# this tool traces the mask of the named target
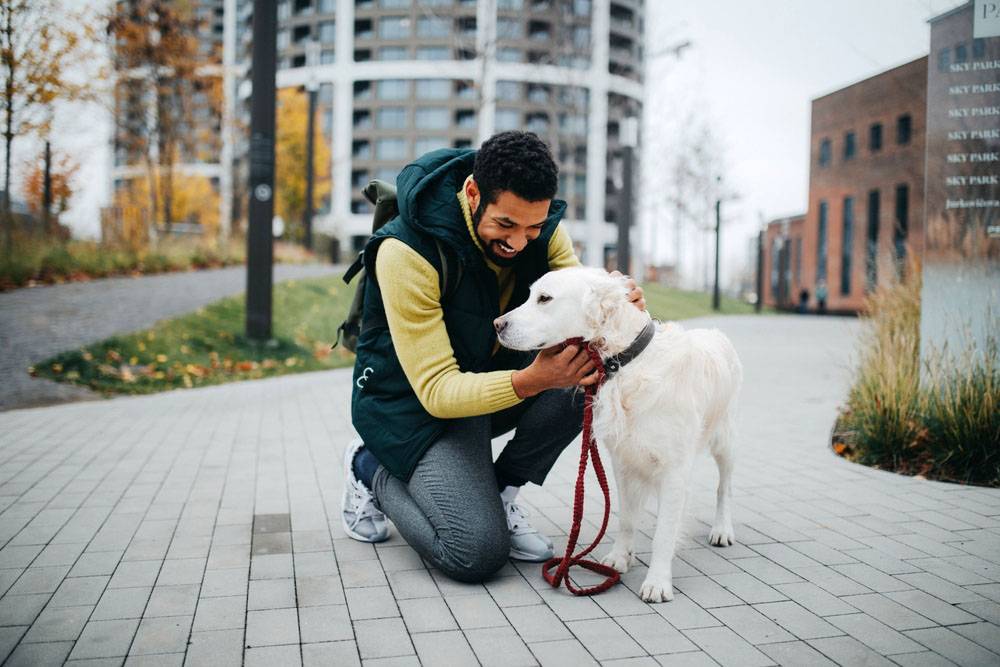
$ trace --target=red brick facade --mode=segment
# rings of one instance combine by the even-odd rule
[[[793,308],[797,306],[801,290],[804,286],[806,263],[803,256],[803,237],[805,222],[805,214],[772,220],[765,229],[763,263],[763,302],[766,306],[778,308]]]
[[[810,291],[809,310],[817,310],[817,288],[825,281],[827,310],[838,312],[855,312],[863,308],[866,293],[892,276],[911,254],[921,254],[923,240],[925,132],[927,69],[927,57],[923,57],[812,101],[808,211],[802,228],[801,257],[791,259],[793,264],[801,263],[800,280],[789,286],[795,302],[802,287]],[[770,295],[771,275],[765,273],[765,304],[782,305]],[[765,264],[770,268],[773,246],[765,246]]]

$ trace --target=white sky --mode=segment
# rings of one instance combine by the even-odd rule
[[[760,214],[766,219],[806,210],[808,180],[808,146],[811,99],[926,54],[929,40],[928,18],[963,3],[959,0],[722,0],[714,2],[651,0],[647,2],[648,53],[687,39],[693,42],[679,60],[667,55],[650,62],[644,158],[651,165],[672,151],[672,131],[654,131],[694,111],[705,116],[723,150],[722,173],[728,188],[740,197],[724,206],[723,284],[745,264],[748,240],[756,231]],[[105,111],[96,108],[63,116],[55,148],[71,151],[83,165],[78,181],[80,191],[65,219],[79,235],[95,236],[99,233],[98,208],[107,197],[108,137],[109,120]],[[691,233],[682,262],[690,283],[700,283],[705,269],[700,265],[709,237]],[[659,261],[673,260],[673,242],[661,231]],[[643,207],[644,240],[648,238],[652,215]]]
[[[723,175],[729,189],[739,194],[739,200],[723,206],[723,283],[745,263],[748,239],[757,231],[759,215],[767,219],[806,211],[808,188],[808,160],[811,99],[927,54],[929,46],[929,18],[964,3],[956,0],[727,0],[712,2],[649,0],[648,5],[648,53],[687,39],[693,43],[680,60],[667,56],[650,61],[645,149],[648,160],[671,152],[670,132],[650,132],[650,122],[657,126],[698,109],[710,119],[715,136],[724,147]],[[682,264],[689,280],[701,276],[701,246],[688,245]],[[673,246],[661,232],[660,260],[673,261]],[[648,226],[651,216],[647,213],[643,222]]]

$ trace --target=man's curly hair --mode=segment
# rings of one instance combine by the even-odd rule
[[[481,193],[480,209],[484,210],[486,205],[495,203],[502,191],[509,191],[530,203],[554,198],[558,183],[558,170],[548,146],[534,133],[512,130],[496,134],[483,143],[477,154],[473,170],[473,177]]]

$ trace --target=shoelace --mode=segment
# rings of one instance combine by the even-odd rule
[[[350,511],[354,513],[354,518],[351,524],[353,528],[362,520],[368,518],[374,518],[378,513],[370,496],[370,492],[362,486],[360,482],[356,482],[352,484],[351,495],[351,504]]]
[[[538,532],[528,523],[526,512],[517,504],[512,502],[507,504],[507,516],[508,528],[516,535],[520,535],[532,532]]]

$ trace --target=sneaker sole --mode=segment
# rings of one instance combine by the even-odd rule
[[[540,563],[548,560],[555,555],[551,553],[545,556],[541,556],[537,554],[531,554],[512,549],[509,554],[510,558],[516,560],[524,562],[536,562]]]
[[[385,536],[378,539],[373,539],[367,538],[351,529],[347,524],[343,516],[343,510],[342,513],[342,528],[346,535],[357,541],[368,543],[378,543],[383,542],[389,539],[390,535],[388,531],[386,532]]]

